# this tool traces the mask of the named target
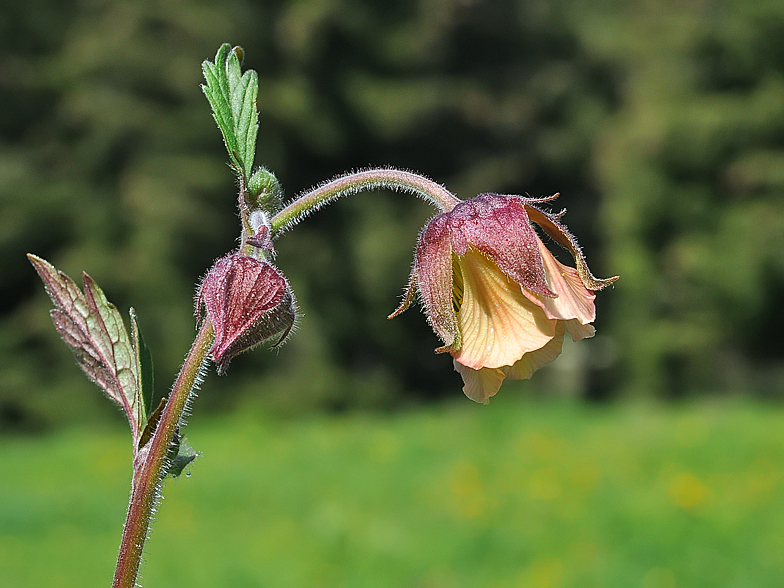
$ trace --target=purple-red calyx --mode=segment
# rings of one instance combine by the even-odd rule
[[[449,352],[453,357],[455,368],[463,378],[465,395],[476,401],[486,403],[498,390],[505,379],[527,379],[537,369],[552,361],[560,354],[565,332],[575,341],[594,335],[592,323],[595,318],[594,293],[615,281],[617,277],[601,280],[591,274],[575,239],[557,220],[561,217],[542,210],[535,205],[554,200],[557,196],[538,199],[490,194],[483,194],[473,199],[458,203],[453,209],[435,216],[420,233],[406,298],[390,318],[404,311],[412,301],[417,290],[429,322],[444,344],[437,352]],[[562,265],[547,249],[532,226],[532,222],[572,253],[577,268]]]
[[[215,331],[215,339],[209,352],[219,374],[224,373],[233,357],[264,342],[277,339],[272,346],[277,346],[284,342],[296,321],[296,306],[294,296],[286,278],[269,262],[238,253],[233,253],[218,260],[209,271],[202,282],[196,294],[196,311],[200,315],[202,306]]]

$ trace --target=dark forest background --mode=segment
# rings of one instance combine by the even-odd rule
[[[567,349],[562,359],[530,381],[505,387],[502,393],[560,394],[602,400],[630,397],[676,398],[696,394],[751,394],[780,398],[784,393],[784,10],[779,0],[649,2],[645,1],[318,0],[146,2],[138,0],[0,2],[0,429],[34,429],[116,413],[86,381],[51,325],[48,300],[24,253],[35,252],[75,278],[87,270],[124,314],[133,304],[155,358],[157,393],[165,393],[194,334],[193,286],[216,258],[234,246],[238,231],[233,180],[222,143],[201,90],[201,65],[225,41],[245,47],[245,66],[260,73],[258,162],[276,173],[289,197],[346,170],[386,164],[419,171],[467,199],[480,192],[545,195],[560,191],[567,226],[579,237],[595,275],[622,275],[621,281],[598,297],[597,337]],[[462,394],[449,358],[432,354],[438,342],[416,309],[388,322],[406,282],[417,232],[433,211],[409,196],[379,192],[348,198],[312,216],[278,242],[278,263],[294,285],[303,315],[297,335],[277,353],[258,351],[236,359],[228,376],[206,380],[198,410],[220,410],[253,401],[279,413],[362,408],[383,409]]]

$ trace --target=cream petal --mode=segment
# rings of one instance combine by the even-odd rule
[[[542,348],[554,337],[557,321],[547,317],[543,311],[524,294],[521,286],[503,274],[494,262],[473,248],[469,248],[464,256],[458,256],[458,263],[463,279],[463,298],[457,316],[461,338],[461,348],[452,352],[454,358],[464,366],[478,370],[482,368],[496,368],[513,365],[526,353]]]
[[[555,336],[542,348],[526,354],[518,361],[510,367],[501,368],[507,378],[516,380],[529,379],[536,370],[553,361],[561,354],[566,327],[563,321],[559,321],[556,330]]]
[[[573,319],[565,322],[566,330],[575,342],[583,339],[593,337],[595,334],[595,328],[590,324],[581,324],[577,319]]]
[[[489,403],[489,398],[495,395],[506,377],[501,369],[485,368],[478,370],[473,369],[463,365],[456,360],[453,362],[456,371],[461,375],[464,383],[463,391],[468,398],[476,402],[487,404]]]
[[[558,295],[554,298],[545,297],[524,289],[525,295],[544,310],[545,314],[550,318],[564,320],[576,319],[583,325],[590,323],[595,319],[595,293],[585,287],[576,269],[561,264],[538,238],[538,243],[545,270],[547,284],[550,289]]]

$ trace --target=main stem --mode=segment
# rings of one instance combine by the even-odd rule
[[[112,588],[135,588],[144,545],[148,533],[152,514],[165,470],[168,451],[192,390],[196,383],[214,337],[214,330],[211,323],[205,319],[189,352],[170,394],[154,434],[148,444],[136,454],[134,461],[134,470],[131,496]]]
[[[209,320],[205,319],[177,378],[151,440],[135,454],[131,496],[112,588],[135,588],[144,546],[148,534],[152,514],[165,471],[167,455],[190,394],[196,382],[214,337],[214,330]],[[273,238],[288,229],[305,216],[339,197],[371,189],[388,189],[412,193],[431,203],[441,211],[451,210],[460,200],[442,186],[418,174],[390,168],[377,168],[344,175],[317,187],[297,198],[271,219],[270,227]]]
[[[432,204],[442,212],[450,210],[461,201],[441,185],[418,174],[392,168],[375,168],[357,172],[349,173],[325,183],[305,193],[290,203],[271,219],[271,232],[273,238],[292,226],[305,216],[340,197],[367,190],[380,189],[387,189],[411,193]]]

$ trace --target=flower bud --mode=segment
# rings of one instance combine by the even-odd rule
[[[262,167],[255,170],[248,180],[246,200],[252,208],[259,208],[268,212],[273,212],[280,208],[282,200],[282,190],[279,182],[273,172]]]
[[[237,253],[233,253],[218,260],[206,275],[197,292],[196,301],[198,314],[203,304],[207,317],[215,329],[215,339],[210,352],[219,374],[224,374],[232,357],[278,336],[275,346],[282,344],[294,325],[296,317],[296,306],[294,296],[286,279],[271,263]]]

